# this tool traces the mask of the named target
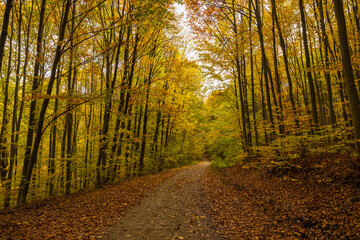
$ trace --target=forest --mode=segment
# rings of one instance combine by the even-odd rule
[[[347,201],[360,210],[360,13],[358,0],[101,0],[0,0],[1,26],[0,51],[0,210],[15,209],[34,203],[94,190],[131,179],[139,179],[206,159],[211,160],[211,170],[224,178],[239,181],[242,169],[254,169],[292,184],[310,178],[319,184],[339,184],[351,192]],[[359,227],[356,223],[359,218],[357,213],[350,232]],[[221,184],[208,174],[205,178],[214,183]],[[208,188],[214,198],[217,193]]]
[[[101,185],[145,172],[152,172],[189,162],[200,153],[196,146],[193,132],[198,121],[193,110],[202,103],[198,92],[201,85],[201,74],[196,64],[184,58],[177,35],[176,28],[172,28],[175,17],[171,10],[171,2],[159,1],[155,4],[151,1],[45,1],[7,1],[1,10],[4,14],[1,42],[2,93],[1,98],[2,118],[0,138],[1,146],[1,182],[4,207],[23,204],[28,200],[73,192]]]

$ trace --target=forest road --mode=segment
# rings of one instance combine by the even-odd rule
[[[210,218],[205,213],[204,209],[209,205],[201,196],[200,185],[200,179],[204,173],[205,169],[209,167],[210,162],[199,162],[201,163],[189,166],[161,184],[137,205],[130,209],[122,220],[110,230],[104,238],[107,239],[130,240],[174,240],[178,239],[191,240],[219,240],[223,239],[212,229]]]

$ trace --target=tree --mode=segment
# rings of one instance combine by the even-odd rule
[[[8,163],[6,151],[6,143],[5,134],[8,122],[9,122],[7,115],[8,101],[8,95],[9,79],[7,76],[5,84],[5,96],[3,109],[3,113],[0,131],[0,178],[1,182],[6,181],[7,171],[7,167]],[[3,17],[2,28],[0,38],[0,75],[2,78],[2,66],[4,55],[5,46],[8,33],[8,28],[10,20],[10,15],[13,4],[13,0],[7,0],[5,8]],[[8,74],[9,77],[9,71]]]
[[[34,165],[37,159],[37,155],[39,150],[40,143],[42,136],[44,121],[45,116],[50,99],[49,98],[45,98],[41,107],[36,133],[33,146],[30,157],[28,161],[28,165],[26,167],[24,179],[20,185],[21,189],[19,193],[18,204],[21,205],[25,204]],[[63,16],[59,30],[59,39],[57,45],[53,63],[51,70],[51,73],[47,89],[47,95],[51,95],[52,89],[55,81],[57,68],[61,58],[62,52],[61,52],[63,45],[63,39],[64,41],[66,27],[68,20],[69,10],[70,12],[71,1],[69,0],[65,3]]]
[[[314,83],[312,75],[310,71],[310,64],[311,66],[310,60],[310,56],[308,43],[307,30],[305,15],[304,5],[302,0],[299,0],[299,5],[301,20],[302,35],[304,44],[305,57],[306,61],[306,74],[309,85],[311,102],[312,116],[315,126],[315,128],[318,128],[319,121],[318,118],[317,107],[316,103],[315,90]]]
[[[343,4],[342,0],[335,0],[334,5],[337,22],[338,28],[338,34],[341,50],[343,70],[347,94],[349,98],[349,102],[351,107],[351,111],[356,141],[356,145],[358,153],[360,154],[360,141],[359,143],[360,135],[360,103],[358,94],[354,79],[354,75],[352,66],[351,61],[350,52],[348,42],[347,29],[344,15]]]

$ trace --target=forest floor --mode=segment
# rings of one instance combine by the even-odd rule
[[[35,203],[0,214],[0,239],[119,239],[140,240],[145,239],[152,240],[179,239],[210,240],[221,240],[213,229],[211,222],[205,212],[205,208],[209,207],[200,190],[200,179],[211,162],[207,161],[185,167],[174,169],[162,173],[132,179],[100,189],[83,193],[79,193],[68,197],[61,197]]]
[[[205,197],[211,201],[209,213],[217,223],[217,229],[225,239],[360,239],[360,171],[359,162],[348,156],[319,154],[321,155],[280,162],[271,161],[262,159],[253,159],[246,163],[236,165],[228,168],[206,171],[201,184]]]
[[[0,213],[0,239],[14,240],[23,239],[97,239],[102,237],[110,227],[125,215],[126,210],[137,204],[153,190],[158,185],[180,172],[184,168],[176,168],[168,171],[153,175],[145,176],[128,180],[93,191],[84,192],[37,202],[20,208],[16,208],[6,212]]]
[[[360,239],[360,189],[359,168],[345,157],[327,156],[323,157],[279,162],[264,161],[257,159],[225,169],[209,169],[210,162],[203,162],[153,175],[136,178],[93,191],[75,194],[69,197],[61,197],[32,204],[0,214],[0,239],[94,239],[167,240],[184,239],[188,240],[255,239]]]

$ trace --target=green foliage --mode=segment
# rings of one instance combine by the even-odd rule
[[[230,166],[234,164],[236,160],[234,160],[236,156],[238,151],[237,150],[239,145],[235,139],[227,138],[219,138],[209,146],[207,150],[208,154],[210,154],[211,158],[211,160],[215,162],[219,162],[220,165]]]
[[[238,162],[238,158],[243,154],[241,139],[238,133],[238,127],[236,117],[234,120],[233,112],[227,96],[227,92],[222,90],[217,90],[212,93],[207,100],[206,105],[207,108],[204,113],[204,117],[203,130],[206,136],[206,153],[209,155],[212,162],[212,167],[218,168],[222,168],[231,166]]]

